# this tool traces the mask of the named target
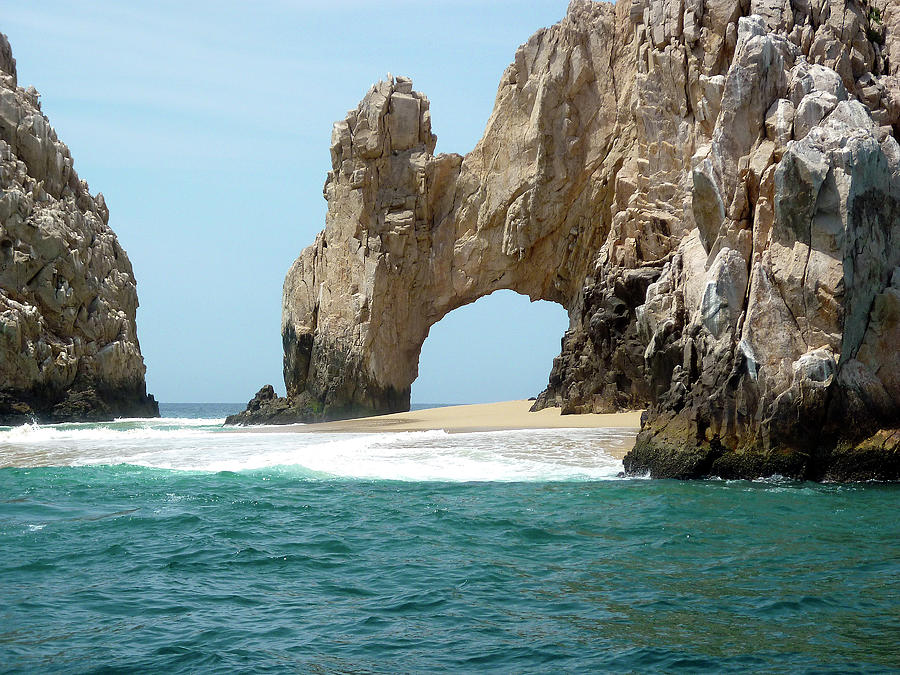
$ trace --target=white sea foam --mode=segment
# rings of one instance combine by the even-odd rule
[[[147,425],[158,425],[162,424],[169,425],[192,426],[221,426],[225,423],[225,418],[182,418],[167,417],[163,418],[116,418],[112,424],[119,424],[123,423]]]
[[[104,424],[26,425],[0,431],[0,466],[73,466],[130,464],[162,469],[209,472],[299,469],[326,477],[420,481],[509,481],[603,479],[616,477],[623,465],[610,452],[628,441],[630,434],[626,430],[603,429],[498,431],[452,434],[438,431],[362,434],[316,434],[280,429],[281,433],[239,432],[221,426],[221,420],[161,419],[120,420]]]

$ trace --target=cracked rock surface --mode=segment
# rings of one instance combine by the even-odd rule
[[[900,356],[900,189],[898,13],[894,5],[850,0],[621,0],[616,4],[573,0],[563,21],[532,36],[503,74],[485,134],[471,153],[435,155],[428,100],[403,77],[379,82],[334,130],[325,195],[329,205],[325,228],[294,263],[284,283],[282,332],[288,397],[327,418],[405,410],[428,328],[450,311],[500,288],[563,304],[571,322],[537,408],[556,405],[571,413],[648,407],[641,431],[625,470],[668,477],[785,475],[822,479],[900,478]]]
[[[33,420],[58,422],[112,419],[120,416],[158,416],[158,407],[153,397],[146,394],[144,365],[136,333],[135,316],[138,303],[131,263],[108,225],[109,215],[102,193],[92,197],[85,182],[78,178],[68,147],[59,140],[41,110],[38,92],[17,86],[16,67],[7,38],[0,33],[0,262],[0,424],[16,424]]]

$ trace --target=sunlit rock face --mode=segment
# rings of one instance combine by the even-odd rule
[[[882,13],[853,0],[806,2],[779,0],[635,0],[613,4],[574,0],[561,23],[538,32],[521,48],[503,75],[484,136],[469,155],[435,155],[428,101],[403,77],[380,82],[333,130],[326,227],[289,270],[284,286],[283,333],[287,394],[327,416],[404,410],[427,330],[449,311],[500,288],[563,304],[570,314],[570,326],[537,407],[557,405],[572,413],[647,406],[648,414],[626,469],[663,476],[788,474],[818,478],[898,475],[897,436],[889,431],[900,424],[898,294],[900,255],[897,122],[900,117],[894,7]]]
[[[132,266],[108,224],[109,214],[102,194],[92,197],[85,182],[77,177],[68,147],[59,140],[40,108],[39,95],[33,88],[18,88],[15,64],[7,38],[0,33],[0,287],[0,424],[13,424],[34,419],[52,421],[110,419],[117,416],[158,416],[157,403],[145,393],[145,369],[136,333],[135,314],[138,303]]]

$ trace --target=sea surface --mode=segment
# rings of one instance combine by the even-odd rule
[[[377,434],[237,433],[221,428],[222,418],[242,405],[173,404],[162,407],[165,419],[0,428],[0,671],[88,673],[299,672],[331,673],[460,672],[688,672],[853,673],[900,672],[900,487],[876,484],[822,485],[781,480],[676,482],[617,478],[622,464],[608,453],[628,440],[621,430],[566,430],[448,434],[437,432]]]

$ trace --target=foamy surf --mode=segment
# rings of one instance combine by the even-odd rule
[[[412,481],[525,481],[602,480],[616,477],[623,465],[611,452],[627,443],[630,433],[617,429],[527,430],[448,434],[442,431],[396,432],[358,434],[294,433],[231,433],[219,419],[156,418],[93,424],[28,425],[0,430],[0,467],[78,466],[127,464],[167,470],[203,472],[239,472],[269,470],[337,478]]]

